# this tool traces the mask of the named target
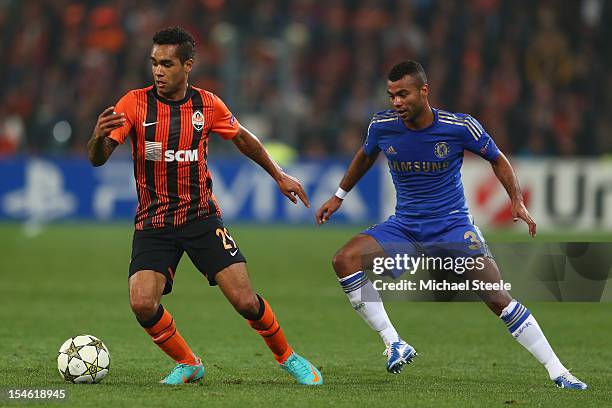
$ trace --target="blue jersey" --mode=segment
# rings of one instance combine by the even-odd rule
[[[386,155],[390,171],[396,191],[396,216],[403,218],[437,217],[452,214],[469,214],[461,180],[460,170],[463,162],[464,150],[468,150],[490,161],[496,159],[499,154],[499,150],[492,139],[478,122],[468,114],[452,113],[433,108],[434,120],[430,126],[420,130],[412,130],[406,127],[400,116],[393,110],[387,110],[375,114],[368,128],[367,136],[363,149],[368,156],[381,151]]]

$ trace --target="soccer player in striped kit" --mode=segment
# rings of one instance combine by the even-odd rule
[[[460,175],[464,150],[469,150],[489,161],[495,174],[510,196],[514,220],[522,219],[528,224],[530,236],[535,237],[536,225],[525,207],[517,178],[508,160],[480,124],[472,116],[431,108],[429,104],[427,77],[421,65],[414,61],[405,61],[394,66],[388,76],[387,91],[393,108],[375,114],[369,125],[365,143],[358,151],[340,183],[339,191],[320,207],[316,214],[316,222],[320,225],[326,222],[340,207],[347,194],[374,163],[380,151],[386,156],[397,195],[396,213],[387,220],[364,231],[351,239],[334,257],[333,265],[341,286],[358,314],[380,335],[386,346],[387,371],[397,373],[416,356],[416,351],[400,337],[388,317],[379,294],[363,271],[368,265],[361,264],[366,255],[383,254],[392,257],[402,251],[411,256],[418,256],[422,251],[431,256],[450,256],[480,259],[485,267],[466,272],[466,279],[499,284],[501,276],[483,237],[468,211]],[[502,290],[479,290],[478,294],[491,310],[503,321],[514,338],[534,356],[546,368],[551,379],[561,388],[586,389],[587,385],[571,374],[558,359],[534,317],[527,308]]]
[[[274,162],[258,139],[240,124],[219,97],[188,82],[195,52],[195,42],[192,36],[179,26],[162,30],[155,34],[150,55],[154,84],[145,88],[129,91],[116,105],[105,110],[99,117],[88,146],[89,159],[95,167],[104,164],[118,144],[130,138],[138,199],[129,276],[130,303],[137,320],[152,339],[178,365],[161,381],[166,384],[179,384],[200,381],[204,376],[204,366],[178,331],[172,316],[161,304],[161,296],[171,292],[177,265],[184,251],[211,285],[217,285],[236,310],[264,340],[281,368],[290,373],[302,385],[319,385],[324,381],[317,368],[293,351],[287,342],[272,309],[265,299],[253,291],[246,267],[246,261],[236,242],[222,222],[220,209],[212,191],[212,179],[207,163],[209,134],[213,132],[234,143],[241,152],[264,168],[276,181],[281,192],[296,204],[300,200],[309,208],[309,201],[299,181],[286,173]]]

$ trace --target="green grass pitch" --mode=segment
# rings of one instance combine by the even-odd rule
[[[480,303],[424,303],[388,302],[387,309],[399,331],[419,352],[419,357],[397,377],[386,373],[381,340],[354,313],[338,285],[329,263],[335,250],[360,230],[356,227],[333,227],[235,226],[230,229],[249,261],[248,265],[256,290],[265,295],[274,309],[291,345],[320,368],[326,383],[317,389],[299,386],[276,365],[263,342],[224,299],[218,289],[210,288],[185,255],[177,272],[173,294],[162,300],[192,348],[203,357],[208,374],[200,385],[169,387],[157,383],[174,365],[150,340],[132,316],[128,303],[127,278],[132,229],[130,225],[67,224],[48,227],[35,237],[26,237],[18,225],[0,225],[0,268],[2,280],[0,287],[0,388],[66,388],[69,400],[53,406],[161,407],[216,406],[433,406],[606,406],[612,401],[612,353],[610,346],[612,303],[528,303],[562,361],[592,388],[584,393],[556,389],[541,366],[507,333],[503,324]],[[64,340],[74,335],[87,333],[101,338],[109,348],[112,356],[110,373],[100,385],[65,385],[56,370],[56,352]],[[543,236],[538,239],[612,241],[609,235],[601,234],[593,236]],[[514,240],[516,236],[488,235],[489,240]],[[25,406],[3,400],[0,405]]]

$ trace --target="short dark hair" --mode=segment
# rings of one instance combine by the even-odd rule
[[[192,35],[181,27],[177,26],[173,27],[165,28],[155,33],[153,37],[153,43],[160,45],[177,45],[176,54],[180,61],[184,64],[187,60],[195,58],[195,40]]]
[[[408,75],[412,76],[420,82],[420,86],[427,84],[427,78],[424,70],[421,64],[413,60],[407,60],[399,63],[393,66],[389,72],[388,79],[393,82],[397,81]]]

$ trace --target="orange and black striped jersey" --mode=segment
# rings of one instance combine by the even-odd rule
[[[212,93],[189,85],[185,98],[179,101],[167,100],[158,95],[154,87],[149,87],[130,91],[119,100],[115,107],[115,112],[126,114],[126,123],[120,128],[113,130],[108,137],[122,144],[129,135],[131,141],[138,202],[135,220],[136,230],[179,226],[212,216],[222,216],[212,190],[212,179],[207,164],[209,135],[212,131],[229,140],[237,135],[239,128],[238,122],[220,98]]]

